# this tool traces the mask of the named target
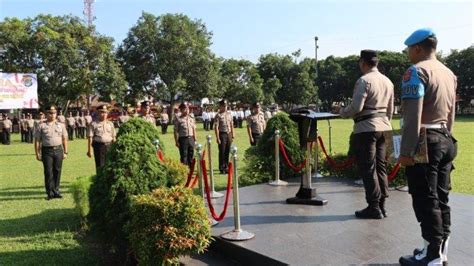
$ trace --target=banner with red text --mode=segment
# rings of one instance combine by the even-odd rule
[[[11,109],[34,108],[38,108],[38,95],[37,91],[38,89],[37,74],[12,73],[0,73],[0,109]]]

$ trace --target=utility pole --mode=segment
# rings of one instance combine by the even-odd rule
[[[318,43],[318,38],[319,37],[315,36],[315,77],[317,80],[318,74],[318,68],[317,70],[318,62],[317,51],[319,47],[318,46],[317,41]]]
[[[88,27],[90,28],[93,26],[93,22],[95,19],[94,13],[93,6],[92,6],[95,1],[96,0],[84,0],[84,8],[83,13]],[[87,109],[90,110],[91,98],[89,93],[88,92],[86,96],[87,98]]]

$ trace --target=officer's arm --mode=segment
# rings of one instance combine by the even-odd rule
[[[112,131],[112,142],[115,142],[116,140],[116,131],[114,126],[112,122],[109,123],[111,123]]]
[[[63,131],[62,138],[63,150],[64,154],[68,154],[68,134],[66,130],[65,129],[64,124],[63,126]]]
[[[35,131],[35,146],[34,144],[35,153],[37,160],[41,160],[40,148],[41,142],[40,138],[40,134],[39,129],[36,133]]]
[[[177,119],[175,119],[174,124],[174,135],[175,145],[178,146],[179,146],[178,141],[178,135],[179,137],[178,130],[178,126]]]
[[[214,127],[216,138],[217,143],[220,144],[219,131],[219,122],[217,114],[214,119]]]
[[[367,91],[370,87],[370,84],[365,81],[361,79],[360,79],[356,82],[355,86],[351,104],[345,108],[341,108],[340,113],[341,117],[345,118],[352,117],[358,113],[362,111],[367,95]]]
[[[250,117],[247,121],[247,130],[250,141],[252,142],[251,127],[251,122]]]
[[[450,131],[448,132],[452,132],[453,125],[455,117],[456,100],[456,96],[454,96],[451,103],[451,108],[448,114],[447,129]],[[457,88],[457,78],[455,78],[455,91]],[[456,95],[456,94],[457,93],[453,94]]]
[[[231,136],[233,140],[235,138],[234,131],[234,127],[233,122],[230,123],[231,127]]]
[[[391,84],[390,91],[390,96],[387,108],[387,117],[389,120],[390,121],[392,120],[394,105],[394,89],[393,84]]]

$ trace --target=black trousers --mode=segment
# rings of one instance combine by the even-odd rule
[[[74,138],[74,133],[76,129],[72,126],[68,125],[67,128],[68,136],[68,140],[73,140]],[[77,139],[77,134],[76,137]]]
[[[252,134],[253,142],[251,142],[251,146],[256,146],[258,141],[260,140],[261,136],[261,134],[251,133]]]
[[[238,126],[239,128],[243,128],[243,119],[242,118],[238,118],[237,121]]]
[[[2,131],[2,144],[9,145],[10,145],[10,129],[3,128]]]
[[[218,145],[219,151],[218,158],[219,156],[219,169],[222,173],[222,171],[226,171],[228,170],[228,166],[229,158],[230,148],[232,141],[230,134],[226,132],[220,132],[219,135],[220,140],[220,144]]]
[[[213,130],[214,128],[214,119],[211,119],[210,122],[210,130]]]
[[[27,142],[27,130],[25,130],[22,128],[20,129],[21,137],[21,142]]]
[[[100,167],[101,169],[105,164],[106,159],[106,155],[111,146],[110,143],[102,143],[93,141],[92,144],[95,162],[96,169],[96,173],[98,173]]]
[[[380,201],[383,201],[388,195],[388,185],[386,167],[386,150],[385,139],[382,131],[376,132],[365,132],[354,134],[353,139],[356,146],[356,158],[359,176],[362,178],[364,185],[367,203],[372,207],[378,207]]]
[[[31,143],[35,142],[34,141],[34,129],[33,127],[29,127],[27,131],[28,138],[28,142]]]
[[[59,188],[62,168],[63,154],[63,150],[62,146],[56,146],[54,147],[42,147],[41,152],[42,156],[42,160],[44,168],[44,175],[46,194],[50,197],[60,194]]]
[[[80,138],[84,139],[85,137],[86,127],[79,127],[79,138]]]
[[[179,144],[180,162],[186,165],[190,165],[194,155],[194,150],[195,142],[193,137],[179,137],[178,142]]]
[[[162,134],[166,134],[167,132],[168,127],[168,123],[167,122],[165,123],[161,123]]]
[[[456,141],[446,129],[427,129],[428,156],[429,164],[418,164],[406,167],[406,176],[408,181],[409,191],[412,197],[413,208],[417,219],[420,224],[422,233],[422,237],[431,244],[438,248],[443,238],[449,237],[451,224],[450,217],[450,208],[448,204],[448,198],[450,187],[450,174],[453,168],[452,160],[456,157],[457,151]]]
[[[210,120],[203,120],[203,126],[204,130],[209,131],[210,127]]]

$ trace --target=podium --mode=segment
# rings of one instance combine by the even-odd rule
[[[311,147],[311,143],[316,141],[316,157],[318,153],[317,148],[318,131],[317,124],[318,120],[325,120],[337,118],[339,115],[328,113],[321,113],[315,112],[307,108],[294,109],[290,114],[290,118],[298,124],[298,128],[300,144],[301,149],[306,151],[306,158],[305,173],[302,175],[301,180],[300,187],[295,197],[289,198],[285,201],[289,204],[319,205],[325,205],[329,202],[317,195],[316,188],[312,187],[311,160],[312,162]],[[317,174],[317,158],[315,161],[316,166],[315,167]]]

